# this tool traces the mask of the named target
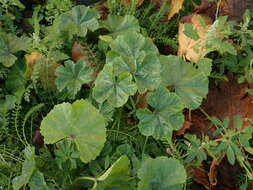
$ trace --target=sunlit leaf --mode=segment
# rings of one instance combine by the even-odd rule
[[[160,82],[160,63],[157,55],[158,51],[154,44],[152,43],[151,39],[143,37],[141,34],[135,33],[130,33],[130,32],[123,35],[118,36],[111,44],[112,51],[107,54],[107,58],[106,63],[112,63],[114,67],[117,72],[130,72],[132,75],[137,85],[139,93],[143,93],[148,90],[152,90],[159,86]]]
[[[98,156],[104,145],[106,138],[105,120],[103,116],[99,112],[99,111],[86,100],[77,100],[72,104],[68,103],[64,103],[56,105],[42,121],[41,126],[41,133],[44,137],[45,144],[53,144],[65,138],[69,138],[74,141],[80,154],[81,160],[86,163],[94,159]]]
[[[182,100],[187,108],[191,109],[195,109],[199,107],[202,101],[206,96],[208,92],[208,76],[206,76],[206,70],[196,69],[192,64],[184,62],[180,57],[174,56],[162,56],[160,60],[162,65],[162,73],[161,71],[162,81],[163,85],[168,86],[175,88],[175,92]]]
[[[106,64],[103,69],[99,74],[95,82],[95,86],[93,89],[93,97],[100,103],[105,102],[103,101],[108,100],[108,103],[115,107],[119,107],[125,104],[130,96],[134,95],[137,89],[136,84],[132,81],[132,77],[130,73],[126,72],[124,72],[116,74],[115,72],[112,64]]]

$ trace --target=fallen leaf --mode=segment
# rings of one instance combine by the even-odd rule
[[[27,66],[26,77],[32,79],[33,75],[37,75],[44,89],[56,89],[55,84],[54,82],[56,78],[55,73],[56,68],[61,65],[49,60],[47,61],[43,56],[43,55],[38,52],[33,52],[29,55],[26,55],[25,57]]]
[[[251,88],[248,83],[237,84],[237,79],[232,73],[228,75],[229,81],[221,81],[217,87],[213,81],[210,85],[210,89],[207,98],[203,103],[201,107],[211,116],[214,116],[223,121],[225,117],[229,117],[230,121],[229,128],[235,128],[233,121],[234,116],[239,115],[243,118],[249,118],[243,122],[243,128],[247,127],[252,124],[249,119],[253,120],[253,100],[252,96],[247,93],[247,89]]]
[[[72,60],[76,62],[81,59],[87,59],[89,55],[87,51],[85,51],[84,47],[81,43],[77,42],[74,42],[73,46],[72,47]]]
[[[185,120],[185,121],[182,128],[174,133],[176,134],[174,135],[179,136],[185,134],[186,130],[190,128],[192,124],[190,121]]]
[[[194,5],[194,7],[195,13],[202,14],[204,14],[212,18],[213,19],[215,19],[215,16],[217,8],[217,3],[215,2],[210,2],[207,0],[201,0],[201,4],[199,5]]]
[[[181,10],[184,2],[184,0],[171,0],[171,6],[170,10],[168,14],[168,20],[169,20],[176,14]]]
[[[143,94],[136,93],[133,98],[134,98],[134,102],[135,102],[137,108],[140,109],[144,109],[148,107],[148,102],[147,104],[146,95],[151,91],[147,91]]]
[[[243,121],[243,128],[247,127],[252,125],[253,115],[253,97],[247,93],[247,89],[251,89],[250,85],[246,83],[238,84],[237,79],[233,74],[228,74],[228,81],[221,81],[217,86],[214,81],[210,81],[209,91],[207,99],[202,102],[201,108],[210,116],[216,117],[221,120],[224,120],[225,117],[229,117],[230,121],[229,128],[235,128],[234,122],[234,115],[240,115]],[[209,184],[212,186],[211,190],[238,190],[235,183],[235,179],[238,173],[241,169],[239,165],[237,164],[233,166],[228,163],[227,159],[222,159],[220,160],[214,160],[211,165],[206,171],[210,170],[209,173],[201,171],[196,171],[198,177],[194,177],[195,181],[204,185],[207,189],[211,189],[207,186],[206,177],[206,173],[207,175]],[[212,127],[211,123],[201,111],[197,110],[191,112],[191,116],[187,111],[185,114],[185,119],[193,124],[187,129],[187,133],[196,134],[200,138],[204,136],[209,136],[210,139],[218,138],[213,136],[213,131],[215,131],[215,127]]]
[[[208,174],[207,173],[204,169],[200,167],[201,168],[194,168],[192,172],[193,178],[193,180],[199,184],[203,185],[207,190],[211,190],[211,186],[209,182]]]
[[[212,161],[208,174],[210,184],[212,185],[210,186],[216,186],[218,181],[217,180],[218,168],[223,159],[224,159],[225,155],[225,154],[218,159]]]
[[[33,145],[35,145],[35,147],[40,148],[42,148],[44,144],[44,137],[41,135],[40,130],[36,130],[33,136],[32,141]]]
[[[27,68],[26,75],[29,79],[30,78],[33,70],[34,65],[42,59],[42,55],[38,52],[33,52],[29,55],[25,55],[26,62],[27,64]]]
[[[246,10],[246,9],[253,10],[253,5],[252,0],[222,0],[221,3],[219,13],[220,11],[220,15],[228,15],[230,20],[237,21],[241,21],[243,15]]]
[[[197,45],[205,43],[205,39],[207,30],[208,30],[212,23],[212,19],[209,17],[205,15],[199,14],[194,13],[194,14],[182,18],[179,24],[179,28],[178,37],[179,43],[178,56],[182,56],[189,60],[193,61],[194,62],[198,61],[200,58],[200,53],[198,52],[203,52],[204,48],[205,47],[200,46],[196,47]],[[185,28],[185,23],[191,21],[189,22],[192,24],[192,28],[196,30],[199,37],[198,41],[197,39],[196,41],[188,37],[184,34]],[[204,22],[205,22],[205,26],[203,26],[200,22],[201,17]]]

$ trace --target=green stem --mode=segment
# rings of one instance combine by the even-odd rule
[[[91,189],[95,189],[97,185],[97,179],[92,177],[81,177],[77,178],[74,182],[75,183],[76,181],[83,180],[87,180],[95,182],[94,183],[93,188]]]
[[[142,150],[142,159],[143,159],[145,152],[146,145],[148,140],[148,136],[147,136],[144,143]]]

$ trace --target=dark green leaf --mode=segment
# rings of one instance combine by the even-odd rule
[[[87,64],[84,60],[80,60],[75,65],[75,63],[71,61],[67,61],[65,62],[65,66],[61,66],[56,69],[56,74],[57,78],[55,82],[57,88],[60,92],[66,89],[68,93],[68,96],[73,99],[83,84],[86,84],[92,81],[92,77],[93,71],[91,67],[87,66]]]
[[[179,97],[175,93],[171,93],[165,88],[158,88],[156,91],[147,95],[147,101],[150,106],[155,110],[151,111],[147,109],[143,110],[137,110],[137,116],[140,121],[138,125],[140,131],[143,135],[148,136],[152,136],[157,139],[168,138],[172,131],[180,129],[182,126],[184,121],[184,117],[182,111],[184,107]]]
[[[106,64],[103,69],[99,74],[95,82],[95,86],[93,90],[93,97],[100,103],[104,102],[106,99],[112,106],[116,107],[120,107],[124,105],[127,101],[129,97],[130,96],[134,95],[137,89],[136,84],[132,81],[132,77],[130,73],[126,72],[124,72],[116,74],[115,72],[112,64]]]

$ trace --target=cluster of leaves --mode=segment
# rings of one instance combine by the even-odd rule
[[[21,28],[15,29],[15,23],[10,21],[10,17],[5,17],[17,7],[22,11],[25,7],[17,0],[0,2],[4,6],[0,8],[0,76],[0,107],[0,144],[0,170],[5,172],[0,174],[0,189],[41,189],[45,190],[68,189],[80,189],[105,190],[113,189],[140,190],[162,189],[181,190],[187,187],[187,170],[193,166],[198,165],[210,157],[215,161],[226,156],[231,166],[238,162],[245,171],[249,179],[253,180],[250,160],[244,156],[253,153],[251,146],[252,127],[244,128],[240,116],[235,117],[236,129],[228,129],[229,119],[222,121],[216,118],[209,118],[217,129],[214,133],[215,139],[204,138],[198,139],[196,135],[184,134],[180,147],[175,147],[173,133],[183,127],[185,122],[184,110],[197,110],[208,93],[209,78],[215,75],[212,70],[218,61],[222,62],[222,67],[240,75],[240,81],[249,80],[246,68],[251,68],[252,62],[241,69],[235,69],[238,65],[227,64],[221,61],[232,54],[240,60],[238,51],[246,53],[245,59],[251,59],[252,31],[248,29],[251,17],[250,12],[245,12],[244,21],[238,31],[223,17],[215,21],[208,31],[205,43],[200,45],[206,47],[197,61],[189,61],[174,55],[161,55],[155,43],[166,34],[167,30],[159,37],[155,26],[163,16],[167,3],[162,6],[158,15],[153,15],[148,22],[155,18],[154,23],[148,27],[144,21],[154,6],[148,7],[143,19],[136,8],[139,2],[134,1],[129,7],[117,10],[118,6],[123,7],[127,5],[109,0],[109,14],[106,20],[99,20],[100,14],[96,9],[80,5],[76,6],[70,1],[49,0],[45,5],[36,5],[29,23],[32,29],[27,35]],[[191,24],[185,24],[185,35],[195,40],[200,38]],[[88,52],[75,52],[78,45],[93,49]],[[211,54],[215,51],[219,52],[215,59],[211,59]],[[13,143],[20,144],[12,151]],[[225,40],[234,37],[233,43]],[[94,57],[100,61],[93,61]],[[178,22],[177,17],[173,24]],[[170,15],[169,20],[175,15]]]

